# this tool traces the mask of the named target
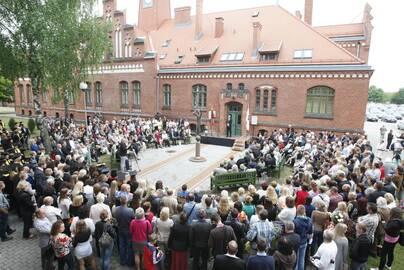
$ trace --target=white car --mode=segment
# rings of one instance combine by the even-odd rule
[[[404,120],[399,121],[397,122],[397,126],[399,130],[404,130]]]

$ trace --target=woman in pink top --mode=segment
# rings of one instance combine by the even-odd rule
[[[152,233],[152,227],[149,221],[145,219],[145,214],[143,208],[137,208],[135,212],[135,219],[131,221],[130,228],[130,232],[132,236],[132,244],[134,253],[135,265],[135,269],[141,270],[143,251],[144,253],[144,248],[147,244],[148,240],[148,236]]]

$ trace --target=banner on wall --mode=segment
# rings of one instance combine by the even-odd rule
[[[251,124],[253,125],[257,125],[258,121],[258,117],[256,115],[252,115],[251,118]]]

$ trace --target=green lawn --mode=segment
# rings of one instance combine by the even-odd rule
[[[404,269],[404,261],[401,256],[404,256],[404,247],[397,244],[395,248],[394,256],[394,260],[392,268],[394,270],[399,270]],[[369,270],[371,268],[378,267],[378,265],[380,261],[380,257],[375,257],[377,258],[370,257],[368,262],[368,266]]]
[[[8,123],[11,118],[15,118],[13,119],[17,122],[16,123],[22,122],[26,128],[27,126],[28,128],[28,122],[29,118],[28,117],[24,118],[18,117],[4,116],[0,116],[1,121],[2,120],[8,130]],[[39,130],[36,128],[31,136],[39,136],[40,134]]]

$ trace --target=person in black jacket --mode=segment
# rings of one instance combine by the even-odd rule
[[[400,231],[404,229],[404,221],[402,218],[402,210],[397,207],[391,210],[390,215],[390,220],[384,225],[385,235],[383,245],[381,252],[380,257],[379,269],[384,270],[385,264],[389,270],[392,266],[394,258],[394,249],[400,237]],[[386,257],[387,259],[387,265],[386,262]]]
[[[234,233],[236,237],[238,248],[237,257],[241,258],[243,257],[244,247],[245,231],[245,225],[238,220],[239,211],[235,208],[234,207],[231,211],[227,221],[224,224],[229,226],[233,228]]]
[[[32,195],[27,191],[28,187],[28,182],[24,181],[20,181],[18,185],[17,186],[17,195],[16,193],[17,202],[21,216],[23,220],[24,225],[23,228],[23,237],[24,239],[28,239],[33,237],[33,235],[30,235],[29,231],[33,226],[33,215],[35,211],[36,205],[32,198]]]
[[[366,268],[368,257],[370,253],[372,243],[370,238],[367,236],[366,232],[367,228],[365,224],[363,223],[357,223],[356,226],[356,232],[357,236],[352,245],[352,249],[351,258],[352,258],[351,265],[351,270],[365,270]]]
[[[109,268],[110,257],[111,257],[113,250],[114,243],[116,239],[116,232],[112,225],[107,222],[108,217],[108,213],[105,209],[100,214],[100,218],[101,220],[96,223],[95,226],[94,237],[98,246],[100,252],[101,262],[101,269],[104,270],[108,270]],[[105,232],[108,233],[112,240],[111,244],[109,245],[102,245],[99,240]]]
[[[237,257],[236,256],[236,255],[238,248],[236,241],[233,240],[228,243],[227,250],[227,254],[221,255],[216,256],[213,266],[212,270],[229,270],[227,269],[236,270],[244,270],[246,269],[245,262],[241,259]]]
[[[171,270],[184,270],[188,269],[188,257],[187,252],[189,245],[189,235],[190,227],[187,222],[188,218],[184,211],[180,216],[180,223],[175,223],[173,227],[171,227],[168,243],[168,248],[172,251],[171,258]]]
[[[206,213],[205,209],[200,209],[198,213],[198,219],[191,224],[189,242],[190,242],[191,252],[193,259],[193,270],[207,270],[207,264],[209,256],[209,252],[208,241],[210,232],[212,228],[211,223],[206,220]]]

